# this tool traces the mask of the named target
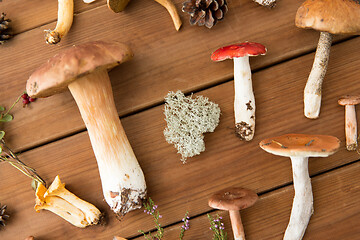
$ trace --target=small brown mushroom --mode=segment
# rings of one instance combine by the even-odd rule
[[[235,188],[230,188],[222,190],[214,194],[208,201],[208,205],[213,208],[223,210],[229,211],[230,218],[233,232],[235,240],[245,240],[245,235],[240,214],[240,210],[247,208],[253,205],[258,199],[258,195],[253,191],[248,189],[237,187],[233,187]]]
[[[355,106],[356,105],[360,103],[360,97],[359,95],[355,96],[351,96],[347,95],[342,97],[338,100],[338,104],[344,106],[345,106],[345,126],[346,146],[347,150],[352,151],[356,150],[358,145],[357,142],[357,124]]]
[[[315,119],[319,117],[321,104],[322,90],[322,84],[327,68],[332,40],[332,34],[341,34],[360,35],[360,5],[359,1],[349,0],[306,0],[299,8],[297,11],[295,21],[296,26],[300,28],[311,28],[320,31],[320,35],[313,65],[304,90],[304,115],[308,118]]]

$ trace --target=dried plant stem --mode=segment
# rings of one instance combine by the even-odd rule
[[[16,155],[6,144],[4,140],[5,139],[1,139],[1,143],[3,146],[3,154],[5,154],[5,156],[0,156],[0,161],[7,162],[25,175],[37,182],[39,182],[46,186],[46,184],[44,180],[36,173],[36,170],[28,166],[19,159]]]

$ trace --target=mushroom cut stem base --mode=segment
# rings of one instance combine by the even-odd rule
[[[314,119],[318,118],[320,113],[321,102],[322,92],[322,85],[325,74],[327,69],[330,52],[331,45],[332,41],[332,34],[325,32],[321,32],[316,51],[314,62],[304,90],[304,114],[307,118]]]
[[[74,4],[73,0],[58,0],[58,18],[57,22],[56,27],[54,30],[50,30],[46,31],[45,39],[47,44],[56,44],[60,42],[62,37],[63,37],[67,34],[71,27],[73,22]]]
[[[283,240],[298,240],[302,239],[308,224],[311,216],[313,212],[313,196],[312,191],[311,180],[309,176],[308,167],[308,157],[291,157],[295,195],[293,201],[290,219],[286,230],[284,236]]]
[[[146,187],[145,178],[121,124],[114,101],[110,80],[106,69],[95,71],[82,77],[68,85],[69,88],[77,104],[88,131],[88,132],[98,165],[102,183],[103,193],[106,201],[116,214],[123,215],[130,211],[142,207],[142,201],[146,196]]]
[[[234,80],[235,96],[234,103],[235,125],[235,130],[237,135],[240,139],[248,141],[252,140],[255,132],[255,98],[253,92],[251,72],[249,61],[249,56],[233,58],[234,64]]]
[[[229,210],[229,213],[231,221],[232,228],[234,236],[234,240],[245,240],[245,235],[243,226],[241,218],[240,212],[236,210]]]

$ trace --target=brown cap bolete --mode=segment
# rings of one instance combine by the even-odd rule
[[[69,89],[77,104],[88,131],[88,132],[98,165],[105,199],[112,209],[118,214],[123,215],[130,211],[141,207],[146,194],[146,185],[143,173],[127,138],[119,118],[114,101],[108,70],[132,58],[132,52],[126,44],[115,42],[96,41],[69,48],[51,58],[31,75],[27,82],[27,93],[32,97],[46,97]]]
[[[308,78],[304,92],[304,113],[306,117],[314,119],[319,117],[321,104],[322,84],[327,68],[332,40],[332,34],[349,34],[360,35],[360,5],[359,1],[351,0],[306,0],[299,8],[296,15],[295,22],[296,26],[302,28],[311,28],[320,31],[320,38],[318,44],[312,69]]]

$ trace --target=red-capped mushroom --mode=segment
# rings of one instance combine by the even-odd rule
[[[216,209],[225,210],[229,211],[230,218],[233,232],[235,240],[245,240],[245,235],[240,214],[240,210],[247,208],[253,205],[258,200],[258,195],[253,191],[248,189],[237,187],[232,188],[228,188],[220,191],[211,196],[208,202],[209,206]]]
[[[251,42],[243,42],[245,43],[236,44],[223,47],[217,50],[210,56],[213,61],[222,61],[228,59],[234,59],[234,78],[235,90],[234,109],[236,134],[240,139],[248,141],[252,140],[255,132],[255,99],[252,86],[251,70],[249,62],[249,56],[265,55],[267,50],[262,44]]]
[[[356,150],[358,145],[357,140],[357,124],[355,106],[356,105],[360,103],[360,96],[351,96],[347,95],[339,99],[338,102],[339,105],[345,106],[345,126],[346,146],[347,150],[352,151]]]

